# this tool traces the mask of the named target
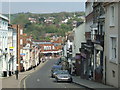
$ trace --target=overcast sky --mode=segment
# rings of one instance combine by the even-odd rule
[[[36,13],[45,13],[60,12],[64,12],[62,11],[68,12],[83,11],[85,11],[85,2],[11,2],[10,5],[10,12],[13,13],[27,12]],[[1,12],[4,13],[9,13],[9,3],[7,2],[2,2],[1,4],[0,2],[1,9],[2,7]]]

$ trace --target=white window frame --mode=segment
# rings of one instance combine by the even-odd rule
[[[20,45],[24,44],[23,43],[23,39],[20,39]]]
[[[110,4],[109,13],[109,17],[110,23],[109,21],[109,26],[115,26],[115,5],[113,3],[111,6]],[[114,12],[112,11],[112,7],[114,7]],[[114,14],[114,18],[113,16]]]
[[[47,46],[44,46],[44,50],[47,50]]]
[[[23,49],[20,49],[20,53],[23,53]]]
[[[117,53],[118,45],[117,44],[118,40],[117,36],[111,35],[109,39],[109,58],[110,62],[112,62],[117,64],[118,62],[117,58],[118,60],[118,51]],[[116,38],[116,58],[113,58],[112,51],[112,38]]]
[[[24,30],[20,29],[20,35],[23,35],[23,31]]]

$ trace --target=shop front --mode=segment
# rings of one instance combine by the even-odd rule
[[[82,44],[82,48],[80,49],[81,55],[81,66],[80,64],[81,68],[80,66],[81,70],[80,69],[81,72],[81,76],[80,74],[81,78],[82,78],[90,80],[93,78],[93,46],[91,45],[86,44]]]
[[[103,72],[103,47],[102,46],[98,44],[94,44],[94,52],[95,64],[94,68],[95,72],[94,70],[95,75],[94,79],[95,77],[95,81],[100,82],[102,82]]]

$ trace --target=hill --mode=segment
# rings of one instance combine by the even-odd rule
[[[34,38],[35,39],[39,40],[44,39],[49,39],[52,37],[50,36],[45,37],[45,34],[48,33],[55,33],[55,35],[62,36],[64,36],[66,32],[70,31],[74,28],[77,23],[78,22],[79,22],[83,21],[85,13],[83,12],[64,12],[56,13],[40,14],[28,13],[30,12],[26,13],[23,13],[11,14],[11,24],[21,24],[24,28],[24,33],[27,33],[28,35],[32,34]],[[8,16],[7,14],[6,16]]]

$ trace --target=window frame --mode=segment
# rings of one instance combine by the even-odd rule
[[[115,26],[115,5],[113,3],[111,6],[110,4],[109,13],[109,21],[110,19],[109,26],[111,27]],[[113,14],[112,7],[114,7],[114,12]],[[114,19],[113,17],[114,14]]]
[[[117,64],[118,64],[118,60],[116,59],[118,59],[117,50],[118,48],[117,43],[118,39],[117,36],[115,36],[111,35],[109,38],[109,46],[110,44],[109,49],[109,58],[110,62]],[[112,49],[113,51],[112,46],[112,38],[115,38],[116,39],[115,43],[116,41],[116,56],[117,57],[113,58],[113,54]]]

